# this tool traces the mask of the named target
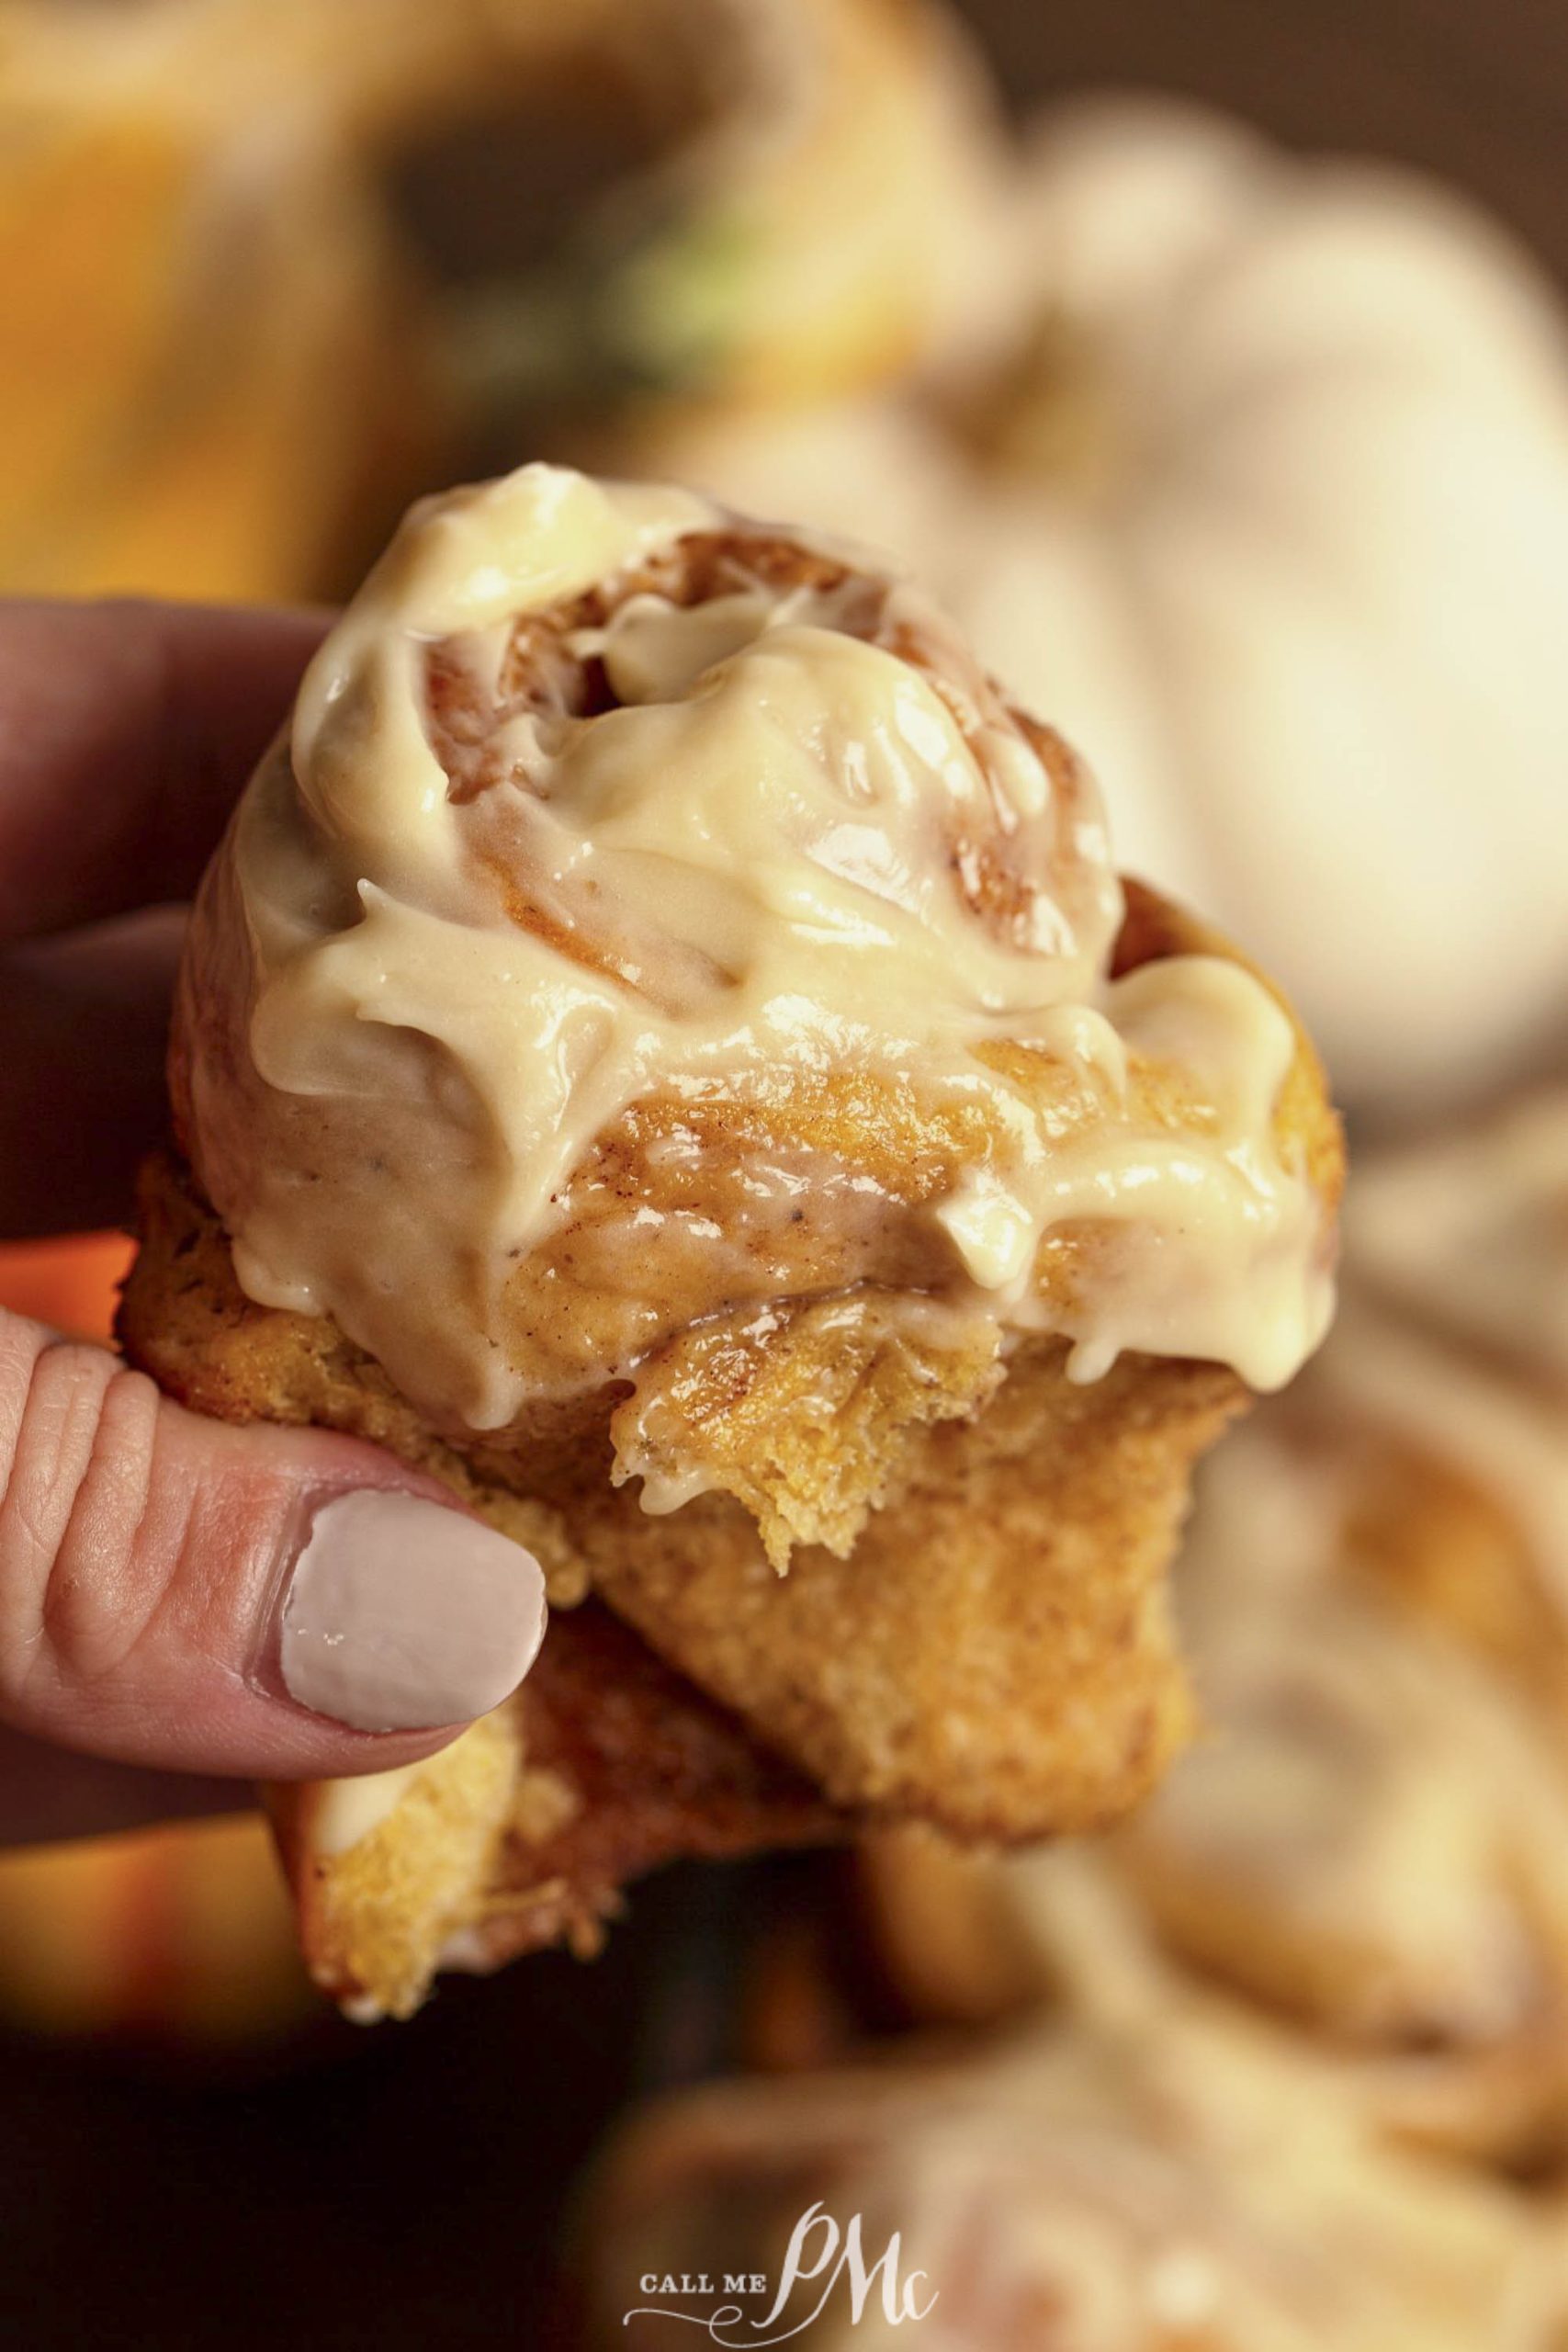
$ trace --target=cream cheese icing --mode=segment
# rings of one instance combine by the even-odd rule
[[[501,1429],[525,1406],[541,1375],[518,1342],[517,1283],[560,1239],[570,1190],[615,1122],[654,1096],[711,1110],[854,1072],[897,1102],[951,1114],[981,1140],[918,1215],[926,1254],[911,1287],[991,1320],[997,1340],[1043,1322],[1073,1341],[1076,1375],[1096,1377],[1125,1349],[1225,1361],[1259,1388],[1283,1382],[1321,1336],[1331,1308],[1322,1204],[1276,1145],[1272,1114],[1295,1048],[1291,1024],[1263,985],[1227,960],[1186,956],[1106,978],[1122,906],[1094,791],[1082,769],[1007,710],[937,612],[869,558],[802,541],[799,582],[748,571],[743,536],[716,593],[686,603],[637,578],[704,536],[756,530],[694,494],[536,467],[417,506],[311,664],[293,718],[246,792],[198,906],[179,1012],[185,1139],[254,1299],[335,1319],[437,1427]],[[702,1198],[702,1151],[675,1135],[661,1145],[686,1183],[679,1240],[699,1317],[762,1292],[821,1294],[768,1239],[831,1194],[841,1248],[829,1289],[865,1281],[886,1204],[874,1182],[823,1148],[741,1166],[745,1215]],[[1001,1048],[1017,1046],[1066,1069],[1101,1106],[1089,1123],[1059,1132]],[[1047,1306],[1035,1266],[1054,1233],[1089,1227],[1099,1236],[1091,1279]],[[615,1204],[628,1296],[672,1229],[669,1208],[633,1197]],[[624,1317],[604,1357],[574,1376],[631,1380],[669,1329],[653,1309]],[[1191,1116],[1146,1119],[1128,1108],[1131,1062],[1179,1082]],[[752,1216],[766,1271],[738,1289],[736,1230]],[[595,684],[591,707],[550,689],[561,668]],[[458,681],[456,708],[441,707],[435,661]]]

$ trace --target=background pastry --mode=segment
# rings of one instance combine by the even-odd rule
[[[6,447],[0,457],[0,585],[12,594],[130,593],[286,602],[325,594],[406,498],[430,458],[437,429],[430,369],[413,328],[414,277],[344,148],[333,103],[311,74],[302,11],[238,0],[160,0],[131,7],[17,0],[0,30],[0,262],[7,296],[0,320],[0,366],[7,388]],[[318,30],[336,12],[312,10]]]
[[[1157,2352],[1191,2343],[1217,2352],[1388,2352],[1505,2342],[1545,2352],[1562,2318],[1562,2287],[1546,2229],[1494,2186],[1380,2145],[1330,2082],[1257,2025],[1170,2006],[1155,2020],[1085,2013],[964,2064],[904,2062],[795,2081],[716,2086],[648,2114],[621,2135],[593,2187],[586,2256],[584,2345],[658,2345],[675,2309],[703,2323],[727,2300],[740,2326],[759,2324],[783,2290],[791,2234],[814,2209],[841,2233],[858,2213],[864,2270],[889,2253],[855,2312],[850,2268],[836,2272],[818,2223],[775,2325],[802,2324],[829,2345],[897,2341],[891,2317],[907,2288],[943,2344],[986,2352],[1001,2344],[1049,2345],[1052,2352]],[[755,2301],[682,2290],[740,2274],[764,2282]]]

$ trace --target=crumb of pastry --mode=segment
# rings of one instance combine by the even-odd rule
[[[409,2015],[442,1967],[487,1970],[512,1957],[559,1942],[590,1957],[629,1881],[673,1859],[715,1859],[842,1837],[846,1828],[816,1791],[651,1653],[604,1609],[592,1602],[557,1620],[530,1677],[515,1696],[421,1769],[386,1817],[342,1853],[322,1855],[316,1838],[325,1794],[318,1787],[274,1788],[268,1800],[299,1911],[307,1959],[318,1982],[359,2016]]]
[[[492,1880],[497,1849],[513,1799],[518,1770],[518,1728],[511,1711],[502,1710],[480,1720],[420,1769],[392,1811],[341,1854],[315,1851],[304,1835],[292,1853],[290,1872],[300,1910],[309,1961],[316,1979],[371,2014],[404,2018],[419,2006],[430,1983],[433,1957],[468,1918],[480,1893]],[[286,1819],[301,1792],[278,1792]]]
[[[971,1418],[1000,1384],[1004,1369],[985,1340],[926,1340],[874,1295],[783,1307],[761,1317],[728,1318],[682,1335],[665,1353],[649,1390],[618,1408],[610,1423],[619,1462],[678,1486],[693,1457],[692,1432],[700,1430],[703,1473],[707,1485],[736,1498],[756,1521],[769,1562],[783,1574],[795,1547],[815,1544],[847,1559],[870,1513],[887,1499],[904,1443],[925,1424]]]

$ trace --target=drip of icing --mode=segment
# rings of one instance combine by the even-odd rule
[[[394,1812],[415,1782],[423,1767],[418,1764],[322,1783],[318,1794],[317,1809],[310,1824],[311,1850],[329,1857],[348,1851],[371,1835]]]

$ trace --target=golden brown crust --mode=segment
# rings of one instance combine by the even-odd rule
[[[1061,1346],[1021,1348],[995,1399],[973,1419],[924,1428],[908,1442],[897,1494],[870,1517],[848,1559],[807,1547],[780,1580],[728,1498],[702,1498],[674,1542],[657,1521],[594,1515],[584,1534],[593,1584],[621,1613],[818,1780],[835,1802],[864,1811],[931,1819],[964,1839],[1018,1840],[1103,1825],[1147,1792],[1187,1729],[1187,1703],[1170,1642],[1158,1574],[1174,1544],[1191,1462],[1242,1403],[1238,1384],[1217,1368],[1126,1363],[1089,1388],[1070,1383]]]
[[[720,1860],[756,1850],[833,1840],[844,1828],[811,1787],[766,1752],[596,1602],[558,1618],[532,1674],[513,1701],[432,1764],[423,1779],[423,1831],[406,1804],[387,1826],[392,1832],[339,1857],[320,1851],[316,1837],[326,1793],[315,1786],[273,1788],[268,1806],[300,1916],[303,1940],[316,1980],[337,1997],[403,2015],[424,1995],[436,1956],[482,1970],[563,1940],[582,1956],[593,1951],[627,1882],[672,1859]],[[446,1876],[441,1863],[467,1838],[472,1845]],[[416,1850],[422,1833],[442,1854]]]

